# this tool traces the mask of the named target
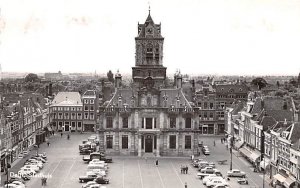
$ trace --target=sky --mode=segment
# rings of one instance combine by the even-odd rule
[[[135,63],[135,38],[137,34],[137,23],[144,23],[148,15],[149,4],[151,8],[151,15],[155,23],[162,24],[162,34],[164,38],[164,54],[163,63],[167,68],[167,74],[173,74],[178,69],[184,74],[250,75],[297,75],[300,71],[300,0],[125,0],[0,0],[0,62],[3,72],[33,72],[37,73],[46,72],[90,72],[105,73],[109,70],[129,75]]]

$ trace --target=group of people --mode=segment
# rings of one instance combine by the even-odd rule
[[[226,139],[227,138],[221,138],[221,143],[223,143],[227,142]]]
[[[42,183],[42,186],[45,186],[47,182],[47,178],[46,177],[42,177],[41,179]]]
[[[181,165],[181,174],[188,174],[188,166],[185,166]]]
[[[70,139],[70,135],[68,133],[67,138],[68,139]],[[63,135],[63,133],[61,133],[61,138]]]

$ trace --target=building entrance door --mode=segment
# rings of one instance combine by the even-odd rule
[[[69,125],[65,125],[65,127],[64,125],[65,131],[70,131]]]
[[[153,151],[153,137],[151,135],[147,135],[145,139],[145,152],[150,153],[154,152]]]

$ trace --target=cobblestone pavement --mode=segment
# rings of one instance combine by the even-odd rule
[[[147,158],[147,161],[143,158],[127,156],[113,156],[113,163],[109,164],[109,170],[108,177],[111,183],[105,186],[108,188],[184,188],[184,184],[187,183],[188,188],[205,187],[200,180],[196,177],[197,169],[192,167],[188,157],[158,157],[159,165],[155,167],[155,162],[156,158]],[[80,187],[84,184],[79,183],[78,177],[85,174],[87,166],[82,160],[82,156],[78,152],[78,145],[83,140],[89,137],[91,134],[71,134],[71,139],[67,140],[65,136],[62,139],[59,134],[49,138],[51,144],[49,148],[45,143],[41,145],[39,152],[46,152],[48,157],[48,161],[40,173],[53,176],[48,179],[46,187],[53,188],[73,188]],[[224,144],[221,144],[219,137],[202,137],[204,145],[208,145],[211,151],[211,155],[206,157],[201,154],[200,157],[213,162],[220,160],[228,160],[227,165],[218,165],[216,166],[224,176],[229,169],[230,155]],[[249,187],[253,188],[263,187],[262,174],[254,173],[250,164],[243,158],[234,151],[233,160],[233,168],[237,168],[246,172],[249,180],[249,185],[239,185],[234,177],[229,182],[232,187]],[[25,184],[30,188],[41,188],[41,178],[33,178]],[[26,159],[21,159],[10,171],[17,172]],[[188,165],[189,169],[188,174],[180,174],[180,165]],[[265,188],[270,187],[266,181]],[[212,145],[215,139],[216,146]]]

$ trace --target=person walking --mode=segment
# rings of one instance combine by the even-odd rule
[[[184,188],[187,188],[187,182],[185,182]]]
[[[63,133],[61,133],[61,138],[63,135]]]
[[[49,148],[50,145],[50,142],[48,140],[47,144]]]
[[[181,174],[183,174],[183,166],[181,164]]]
[[[216,144],[215,139],[213,143],[214,143],[214,146],[216,146]]]
[[[188,174],[188,166],[186,166],[186,174]]]
[[[156,166],[158,166],[158,159],[156,159]]]

